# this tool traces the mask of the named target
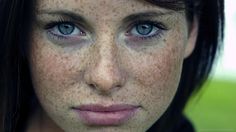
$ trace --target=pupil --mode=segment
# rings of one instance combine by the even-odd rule
[[[71,34],[74,30],[74,26],[70,24],[60,24],[58,28],[59,28],[60,33],[64,34],[62,35],[67,35]]]
[[[136,26],[136,30],[137,30],[139,34],[144,35],[148,35],[150,32],[151,34],[151,32],[153,28],[153,26],[149,24],[141,24],[143,25],[138,25]]]

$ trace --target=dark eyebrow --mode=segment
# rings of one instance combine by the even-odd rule
[[[184,10],[185,8],[185,1],[183,0],[143,0],[149,2],[155,5],[165,8],[177,11]]]
[[[37,12],[37,13],[41,15],[42,14],[53,15],[57,16],[61,16],[71,19],[75,21],[79,21],[83,23],[87,22],[86,21],[86,19],[81,15],[77,13],[71,12],[73,11],[61,10],[41,10]]]
[[[76,23],[79,22],[80,24],[81,25],[91,30],[92,32],[93,30],[93,29],[91,25],[93,25],[87,20],[86,20],[84,16],[76,12],[76,14],[74,11],[66,10],[41,10],[37,12],[37,14],[42,15],[46,15],[44,14],[48,15],[55,16],[59,18],[68,19],[69,21],[76,22]],[[40,24],[40,19],[39,22]]]
[[[52,10],[53,11],[49,10],[42,10],[37,12],[39,13],[37,14],[45,14],[50,15],[63,16],[71,19],[75,21],[79,21],[83,23],[86,23],[86,19],[81,15],[77,13],[71,12],[73,11],[61,10],[54,10],[56,11]],[[125,23],[130,21],[144,18],[153,17],[158,17],[166,15],[169,15],[175,12],[172,11],[164,12],[148,11],[147,12],[143,12],[132,14],[123,19],[123,21],[121,22]]]
[[[134,14],[132,14],[123,19],[123,23],[126,23],[130,21],[133,21],[145,18],[158,17],[164,16],[165,15],[169,15],[175,12],[171,11],[165,12],[160,12],[150,11],[148,12],[142,12]]]

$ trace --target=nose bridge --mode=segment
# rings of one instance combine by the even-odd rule
[[[115,29],[110,28],[109,24],[105,24],[105,23],[99,26],[99,31],[101,32],[98,32],[97,38],[95,42],[95,47],[97,51],[97,55],[99,56],[99,59],[97,63],[102,66],[103,65],[115,65],[112,63],[116,63],[117,59],[117,52],[118,48],[116,43],[115,40],[115,32],[113,30]]]
[[[93,66],[88,69],[86,76],[86,80],[88,85],[100,91],[107,92],[122,87],[122,86],[124,82],[124,77],[121,68],[119,64],[117,53],[118,48],[115,42],[115,38],[113,33],[112,32],[107,30],[108,31],[101,32],[98,36],[94,46],[96,51],[95,57],[93,57],[97,59],[93,60]]]

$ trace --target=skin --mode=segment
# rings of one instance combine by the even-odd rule
[[[184,59],[189,56],[194,48],[196,37],[196,27],[189,31],[185,13],[182,11],[173,11],[156,6],[144,1],[136,0],[99,0],[95,2],[92,0],[41,0],[37,2],[36,15],[36,19],[33,26],[29,60],[34,88],[38,99],[40,103],[40,107],[31,118],[28,127],[28,132],[34,131],[55,132],[114,132],[141,132],[145,131],[155,123],[165,111],[171,102],[176,92],[179,83],[182,66]],[[82,104],[102,104],[106,106],[113,104],[130,104],[140,106],[134,116],[127,121],[115,126],[91,126],[82,121],[75,112],[69,108]],[[83,28],[87,35],[78,36],[74,39],[56,40],[51,37],[43,27],[51,21],[58,21],[64,16],[47,13],[58,10],[65,10],[82,15],[85,19]],[[125,18],[133,14],[148,12],[149,11],[163,14],[162,15],[149,17],[149,19],[163,23],[169,30],[163,30],[159,36],[148,39],[138,39],[126,34],[132,21],[124,22]]]

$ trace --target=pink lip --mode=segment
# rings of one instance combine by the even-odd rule
[[[109,106],[105,106],[97,104],[93,104],[95,105],[81,105],[78,107],[73,107],[73,109],[79,116],[82,120],[84,122],[89,125],[118,125],[125,122],[132,117],[133,117],[139,106],[130,105],[124,104],[113,105]]]

